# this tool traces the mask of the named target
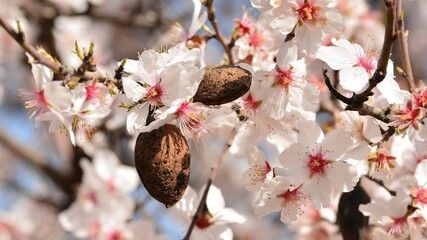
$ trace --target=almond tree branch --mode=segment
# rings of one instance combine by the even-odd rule
[[[354,107],[361,107],[362,103],[368,100],[368,97],[372,95],[372,91],[385,77],[387,73],[387,69],[389,58],[391,54],[393,43],[396,38],[395,27],[396,18],[395,13],[395,0],[384,0],[386,8],[386,18],[385,33],[384,40],[381,53],[378,62],[377,68],[373,76],[369,79],[369,83],[368,88],[361,93],[357,94],[354,98],[353,103]]]
[[[327,69],[323,69],[323,76],[326,84],[328,88],[332,95],[342,102],[347,104],[346,110],[354,111],[358,111],[359,114],[363,116],[371,116],[385,123],[389,123],[390,121],[389,115],[387,111],[382,109],[370,106],[363,102],[356,108],[354,106],[354,96],[350,98],[344,96],[335,89],[332,85],[328,76],[327,75]]]
[[[387,73],[387,67],[393,44],[396,37],[395,31],[396,7],[396,0],[384,0],[386,8],[386,28],[382,50],[375,73],[369,80],[368,88],[361,93],[357,94],[353,93],[352,97],[345,97],[333,87],[327,74],[327,69],[323,70],[323,75],[326,84],[330,92],[339,100],[347,105],[346,110],[357,111],[362,115],[368,115],[373,117],[386,123],[390,122],[387,110],[380,109],[364,104],[372,94],[372,90],[384,79]]]
[[[403,63],[404,76],[409,86],[409,89],[412,90],[416,88],[416,86],[413,75],[410,59],[408,45],[408,33],[405,28],[404,21],[404,13],[402,10],[402,1],[400,0],[395,0],[397,1],[396,6],[397,26],[401,51]]]
[[[67,194],[72,194],[73,190],[71,186],[69,186],[68,182],[63,174],[57,172],[52,169],[47,165],[45,156],[42,155],[36,152],[32,151],[20,144],[14,140],[2,130],[0,132],[0,144],[1,144],[21,158],[29,163],[34,167],[40,170],[44,174],[52,180],[63,192]]]
[[[48,58],[49,57],[44,56],[32,45],[27,41],[22,31],[17,31],[0,15],[0,25],[21,47],[24,50],[29,54],[39,63],[49,68],[56,74],[61,76],[65,78],[73,76],[82,78],[87,80],[91,80],[95,78],[101,82],[109,81],[114,82],[116,81],[111,77],[103,74],[97,71],[95,72],[84,71],[82,68],[75,68],[63,65]]]
[[[182,240],[189,240],[192,232],[198,219],[199,219],[201,213],[205,206],[207,197],[210,187],[215,179],[218,173],[220,165],[221,165],[224,160],[227,153],[236,134],[236,129],[233,129],[229,137],[227,142],[224,147],[221,153],[220,157],[213,167],[212,167],[210,176],[206,184],[206,186],[200,200],[199,204],[195,213],[192,219],[191,223],[185,236]]]
[[[208,12],[208,18],[212,25],[214,29],[215,33],[215,38],[219,41],[227,55],[229,60],[229,65],[234,65],[234,60],[232,55],[231,50],[228,45],[225,41],[223,36],[219,28],[218,23],[216,16],[215,9],[213,6],[213,0],[202,0],[202,4],[207,8]]]

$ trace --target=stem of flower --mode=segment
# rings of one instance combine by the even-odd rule
[[[192,232],[199,217],[206,203],[207,195],[209,191],[210,187],[218,174],[219,168],[224,160],[227,153],[236,134],[236,129],[233,129],[229,137],[227,142],[224,147],[219,159],[218,160],[213,167],[212,167],[210,176],[206,184],[206,187],[200,200],[199,204],[195,213],[192,219],[191,223],[185,236],[182,240],[189,240]]]
[[[400,0],[396,0],[396,6],[397,26],[401,51],[403,63],[403,69],[405,73],[403,75],[405,78],[409,86],[409,90],[411,91],[416,88],[416,86],[413,75],[410,59],[408,45],[408,33],[405,29],[404,20],[404,14],[402,10],[402,1]]]
[[[234,60],[231,51],[228,44],[226,43],[222,34],[220,30],[219,29],[218,22],[216,16],[215,9],[213,6],[213,0],[205,0],[201,3],[207,8],[208,12],[208,18],[214,29],[215,33],[214,37],[219,41],[227,55],[229,60],[229,65],[234,65]]]
[[[47,67],[57,74],[63,77],[70,76],[77,76],[87,80],[91,80],[95,78],[100,82],[104,82],[108,80],[112,82],[116,82],[112,78],[97,71],[96,72],[84,71],[83,73],[79,73],[78,69],[71,67],[63,65],[48,58],[39,53],[39,51],[25,39],[23,32],[19,32],[15,31],[11,25],[0,15],[0,26],[20,45],[23,50],[27,52],[39,63]]]

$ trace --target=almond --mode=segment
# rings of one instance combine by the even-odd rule
[[[135,166],[141,180],[145,187],[152,197],[162,203],[168,208],[172,206],[181,199],[188,185],[190,173],[190,152],[185,138],[177,127],[171,124],[167,124],[159,128],[147,133],[140,133],[137,139],[135,149]]]
[[[242,96],[247,92],[248,92],[251,84],[252,76],[250,72],[238,66],[226,65],[212,65],[205,68],[204,76],[193,99],[194,102],[200,102],[209,105],[218,105],[227,103],[233,101]]]

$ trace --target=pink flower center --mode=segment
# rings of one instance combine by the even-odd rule
[[[249,94],[246,98],[242,99],[244,100],[244,104],[245,108],[255,113],[258,107],[262,104],[262,100],[258,100],[258,101],[253,98],[251,94]]]
[[[42,91],[36,93],[36,99],[37,105],[47,106],[48,104],[48,103],[44,94],[44,90],[40,90]]]
[[[372,158],[369,159],[369,162],[376,164],[375,169],[377,172],[381,170],[383,170],[387,173],[389,173],[394,166],[393,162],[391,161],[397,159],[393,156],[388,156],[386,150],[384,149],[379,149],[377,152],[377,153],[376,157]]]
[[[277,197],[281,197],[283,198],[282,207],[286,207],[288,204],[293,203],[293,204],[298,203],[303,196],[303,194],[299,190],[301,186],[299,186],[299,187],[293,190],[292,191],[288,189],[288,190],[277,196]]]
[[[276,70],[275,81],[274,85],[278,85],[285,89],[286,92],[290,91],[289,90],[289,85],[292,85],[293,83],[293,74],[292,67],[287,70],[283,70],[276,66]]]
[[[357,66],[361,67],[369,74],[367,75],[371,76],[376,68],[376,61],[373,54],[367,54],[367,55],[360,56],[356,65]]]
[[[97,197],[97,193],[93,190],[91,190],[87,192],[80,197],[81,200],[85,202],[86,201],[88,201],[96,205],[98,201]]]
[[[421,108],[417,107],[418,106],[413,107],[412,101],[408,101],[407,105],[405,110],[398,109],[391,114],[396,118],[391,124],[397,127],[399,131],[400,130],[403,130],[410,126],[411,124],[414,129],[418,130],[419,126],[418,120],[420,120],[424,118],[424,111],[421,111]]]
[[[313,4],[305,2],[305,3],[299,6],[299,9],[297,9],[297,12],[302,22],[307,21],[314,21],[316,18],[318,14],[318,10]]]
[[[390,234],[396,236],[398,236],[405,232],[406,229],[408,228],[407,217],[403,216],[405,217],[397,218],[393,218],[394,223],[392,224],[390,230],[387,232]]]
[[[176,112],[176,114],[178,117],[180,121],[180,127],[184,135],[188,137],[196,137],[196,136],[199,132],[203,130],[203,128],[202,124],[205,119],[205,117],[204,113],[202,109],[197,107],[197,105],[187,102],[183,102],[180,106]]]
[[[315,175],[324,175],[326,170],[326,169],[331,162],[331,161],[326,159],[321,153],[317,153],[314,155],[310,155],[307,162],[307,166],[309,169],[310,173],[309,177],[311,177]]]
[[[414,189],[411,191],[411,195],[415,198],[413,199],[414,203],[414,204],[427,205],[427,189],[422,187],[418,189]]]
[[[241,20],[236,20],[234,21],[238,24],[237,29],[239,36],[242,36],[246,34],[249,34],[251,30],[250,22],[249,22],[244,18]]]
[[[100,93],[100,87],[96,86],[96,82],[94,80],[91,85],[89,85],[85,86],[86,91],[85,95],[87,100],[89,100],[89,101],[98,97]]]
[[[105,239],[110,240],[124,240],[126,239],[122,232],[118,230],[113,230],[112,232],[108,233],[107,238]]]
[[[161,104],[161,99],[163,95],[163,92],[161,87],[160,84],[156,84],[155,86],[151,86],[147,88],[147,92],[145,97],[150,104],[155,105]]]
[[[427,89],[425,89],[420,93],[413,93],[413,97],[415,102],[415,105],[419,107],[425,107],[427,104]]]
[[[256,165],[250,168],[253,169],[255,171],[256,175],[254,176],[254,180],[257,181],[264,181],[267,177],[267,175],[272,169],[268,162],[266,161],[265,160],[265,165],[263,166]],[[273,174],[274,176],[274,171]]]
[[[249,41],[250,45],[256,48],[260,47],[264,40],[264,39],[261,34],[256,31],[255,31],[249,35]]]
[[[108,189],[110,192],[114,192],[116,191],[116,187],[114,182],[113,179],[109,179],[107,182]]]
[[[201,213],[199,217],[196,222],[196,226],[201,229],[203,229],[207,228],[213,224],[212,217],[208,210],[207,209],[205,205],[205,208]]]

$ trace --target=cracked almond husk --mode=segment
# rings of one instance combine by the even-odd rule
[[[190,173],[190,152],[185,138],[177,127],[171,124],[167,124],[157,129],[147,133],[140,133],[137,139],[135,147],[135,166],[141,180],[145,187],[152,197],[162,203],[168,208],[177,203],[182,197],[188,185]]]
[[[205,68],[204,76],[193,99],[194,102],[200,102],[207,105],[221,105],[235,100],[244,95],[250,88],[252,78],[252,74],[248,71],[238,66],[226,65],[212,65]]]

